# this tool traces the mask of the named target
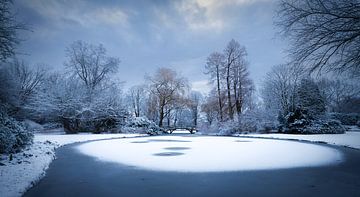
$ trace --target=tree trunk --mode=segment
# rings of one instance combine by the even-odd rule
[[[234,86],[233,88],[235,100],[235,106],[238,117],[240,116],[241,112],[240,99],[240,95],[238,95],[237,86],[237,84],[234,80]],[[241,88],[240,86],[239,90]]]
[[[231,94],[230,79],[230,65],[228,65],[227,70],[227,74],[226,78],[227,84],[227,90],[228,102],[228,106],[229,116],[232,121],[233,119],[233,111],[232,107]]]
[[[160,110],[159,117],[160,115],[159,120],[159,127],[162,127],[163,126],[164,112],[164,101],[161,101],[160,106]]]
[[[220,119],[221,123],[223,120],[223,113],[222,109],[223,109],[221,97],[220,82],[219,66],[216,67],[217,81],[217,85],[218,99],[219,105]]]

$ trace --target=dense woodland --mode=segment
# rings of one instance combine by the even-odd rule
[[[224,44],[225,48],[209,54],[203,65],[212,88],[207,96],[192,90],[189,80],[174,70],[165,67],[159,68],[153,73],[145,76],[142,84],[125,89],[124,82],[116,79],[116,72],[123,70],[120,59],[108,55],[104,45],[82,41],[75,41],[63,51],[66,58],[63,71],[52,71],[45,65],[30,65],[22,60],[16,52],[16,48],[21,39],[17,36],[19,31],[28,31],[27,27],[15,20],[15,16],[11,11],[12,2],[8,0],[0,0],[0,35],[0,102],[0,153],[8,153],[16,151],[31,142],[34,130],[42,129],[47,131],[62,127],[66,133],[89,132],[97,133],[108,132],[138,132],[154,134],[160,134],[172,127],[193,127],[202,133],[218,133],[226,135],[242,132],[276,132],[310,134],[315,133],[345,133],[344,125],[360,125],[360,19],[360,2],[356,0],[337,1],[333,0],[280,1],[276,25],[282,31],[281,35],[292,44],[289,53],[291,60],[280,65],[264,65],[272,68],[266,75],[260,86],[256,86],[250,77],[249,69],[251,65],[247,60],[247,49],[235,38]]]

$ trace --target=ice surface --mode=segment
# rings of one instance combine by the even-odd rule
[[[60,146],[77,142],[81,142],[94,140],[118,138],[142,136],[146,136],[143,134],[77,134],[69,135],[61,134],[63,135],[55,134],[35,134],[34,143],[24,151],[13,155],[13,160],[11,161],[7,158],[2,158],[5,160],[0,160],[4,165],[0,166],[0,185],[1,197],[8,197],[20,196],[28,188],[42,177],[51,162],[55,157],[55,149]]]
[[[154,137],[147,137],[139,139],[123,139],[115,140],[90,142],[76,147],[83,153],[104,161],[114,162],[131,166],[135,166],[144,169],[162,171],[195,172],[211,172],[280,169],[289,168],[327,165],[337,163],[342,161],[342,156],[341,152],[333,148],[318,145],[295,142],[263,139],[242,139],[238,137],[205,137],[158,136]]]

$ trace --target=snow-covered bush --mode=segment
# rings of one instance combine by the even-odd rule
[[[219,133],[219,123],[218,121],[214,121],[210,124],[207,122],[200,122],[200,123],[197,128],[198,129],[197,133],[200,134],[214,134]]]
[[[278,127],[278,123],[274,118],[273,116],[270,116],[265,112],[261,110],[254,110],[244,113],[240,118],[240,124],[241,132],[247,132],[245,133],[252,132],[270,132],[277,129]]]
[[[238,121],[233,120],[229,120],[229,121],[224,122],[219,125],[219,134],[222,135],[232,135],[232,134],[241,132],[240,125]]]
[[[343,125],[356,125],[359,120],[360,122],[360,114],[356,113],[347,113],[349,114],[343,113],[331,113],[330,116],[333,119],[339,120]]]
[[[26,130],[33,132],[40,132],[44,130],[44,127],[41,125],[31,120],[27,119],[23,121],[23,124]]]
[[[49,130],[61,128],[64,126],[60,123],[58,122],[49,122],[47,123],[46,123],[42,125],[45,131],[46,130]]]
[[[33,134],[31,131],[25,130],[23,125],[21,123],[10,117],[5,113],[1,110],[0,111],[0,154],[8,153],[12,153],[20,151],[22,148],[31,143],[32,143],[33,138]]]
[[[345,128],[339,121],[335,120],[315,120],[317,121],[313,121],[307,126],[302,130],[302,134],[340,134],[345,133]]]
[[[360,120],[359,120],[356,125],[359,127],[360,127]]]
[[[152,121],[148,119],[145,117],[131,117],[127,119],[125,126],[124,125],[121,129],[122,132],[127,133],[146,133],[151,135],[155,135],[163,133],[163,130]]]
[[[283,126],[282,124],[279,128],[280,132],[291,133],[304,133],[304,128],[309,125],[311,120],[310,119],[307,114],[307,111],[299,107],[297,107],[294,112],[289,112],[285,117],[285,121]]]
[[[343,126],[340,121],[331,119],[325,116],[322,116],[317,119],[311,119],[307,114],[307,110],[304,110],[298,107],[294,112],[290,112],[285,118],[286,119],[286,123],[282,129],[281,131],[286,133],[299,134],[334,134],[343,133],[345,132],[345,128]]]
[[[95,105],[84,108],[79,110],[75,110],[72,114],[63,118],[63,123],[64,129],[66,133],[89,132],[97,133],[106,132],[114,132],[111,130],[116,130],[117,127],[124,124],[125,117],[125,113],[120,110],[117,110],[111,107],[104,106],[102,107]]]

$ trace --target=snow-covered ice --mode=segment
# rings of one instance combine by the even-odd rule
[[[13,155],[13,160],[9,162],[9,158],[3,158],[0,162],[5,165],[0,165],[0,189],[1,193],[0,196],[4,197],[8,197],[20,196],[24,192],[43,176],[50,163],[55,157],[55,150],[57,147],[72,143],[94,140],[118,138],[144,136],[141,134],[78,134],[70,135],[36,134],[34,138],[34,143],[24,151]]]
[[[188,172],[207,172],[232,171],[259,170],[317,166],[334,164],[342,161],[342,153],[333,148],[318,145],[295,142],[263,139],[247,139],[236,137],[213,137],[209,136],[205,137],[165,136],[157,136],[144,138],[89,142],[78,146],[78,150],[87,155],[89,155],[101,160],[118,163],[150,170]]]
[[[349,147],[353,148],[360,149],[360,132],[356,131],[349,131],[344,134],[322,134],[304,135],[282,134],[238,134],[235,136],[250,137],[260,138],[277,139],[287,139],[303,141],[316,142],[322,142],[324,143],[336,145]]]

